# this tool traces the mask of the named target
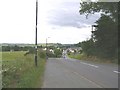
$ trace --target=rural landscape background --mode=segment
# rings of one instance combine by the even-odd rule
[[[119,73],[120,75],[119,66],[119,58],[118,60],[120,50],[119,49],[118,40],[119,18],[120,13],[119,8],[119,2],[102,2],[102,0],[98,2],[84,2],[76,0],[64,0],[66,1],[60,0],[56,1],[52,0],[48,1],[31,0],[31,1],[27,0],[24,2],[23,0],[13,3],[16,0],[11,0],[13,1],[9,1],[8,7],[4,10],[8,11],[9,6],[11,12],[3,12],[6,16],[6,20],[1,18],[3,24],[1,30],[0,37],[0,78],[1,88],[119,88]],[[38,21],[35,26],[36,20],[36,2],[38,2]],[[7,1],[2,1],[3,5],[0,5],[1,9]],[[37,66],[35,60],[35,55],[37,55]],[[27,8],[25,3],[29,3]],[[36,26],[37,28],[37,37],[36,36]],[[5,26],[7,22],[8,26]],[[36,38],[37,38],[37,42],[35,42]],[[21,9],[21,4],[23,6]]]

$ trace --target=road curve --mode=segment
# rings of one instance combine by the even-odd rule
[[[91,62],[83,61],[85,62],[78,60],[74,59],[70,59],[66,58],[67,59],[61,58],[51,58],[47,60],[45,72],[44,76],[44,80],[42,88],[118,88],[118,73],[113,72],[116,70],[117,72],[118,68],[117,65],[101,64]]]

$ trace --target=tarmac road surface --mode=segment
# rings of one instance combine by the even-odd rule
[[[85,61],[78,60],[74,59],[66,58],[50,58],[47,60],[46,67],[44,75],[44,80],[42,89],[43,88],[118,88],[118,75],[120,72],[118,72],[118,66],[113,64],[103,64]]]

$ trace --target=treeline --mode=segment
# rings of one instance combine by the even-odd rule
[[[2,46],[2,51],[24,51],[33,50],[34,48],[35,47],[27,46],[21,47],[17,45],[13,46]]]
[[[41,46],[43,45],[39,46],[38,47],[38,54],[41,58],[45,58],[46,57],[46,53],[49,58],[50,57],[57,57],[57,58],[62,56],[62,53],[63,49],[58,47],[52,46],[47,46],[47,49],[47,53],[46,51],[46,50],[44,50],[46,47],[46,46]],[[2,51],[27,51],[25,54],[25,56],[29,54],[35,54],[35,47],[29,46],[25,46],[23,47],[16,45],[12,46],[2,46]],[[51,50],[53,51],[50,51]]]
[[[49,58],[51,57],[54,58],[60,58],[62,55],[62,50],[61,49],[57,49],[57,48],[53,50],[54,52],[54,53],[48,50],[47,49],[47,53],[45,50],[39,49],[38,51],[38,55],[42,58],[46,58],[46,54],[48,59]]]
[[[93,27],[95,28],[93,32],[92,30],[92,37],[88,40],[78,43],[78,46],[81,46],[83,50],[84,53],[88,56],[96,56],[102,58],[107,58],[111,60],[117,60],[118,58],[119,47],[118,44],[118,14],[120,14],[120,11],[118,9],[118,5],[120,5],[116,2],[88,2],[90,3],[83,2],[85,3],[80,3],[81,7],[80,12],[79,10],[80,14],[86,14],[87,19],[89,14],[93,14],[97,12],[101,12],[101,17],[94,23],[96,23],[96,27],[94,24]]]

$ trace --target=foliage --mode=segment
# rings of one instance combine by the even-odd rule
[[[54,51],[55,55],[55,57],[61,57],[62,53],[62,50],[56,48]]]
[[[81,45],[83,49],[83,53],[84,52],[88,55],[95,55],[99,57],[108,58],[114,59],[117,58],[118,48],[118,19],[118,13],[120,13],[120,11],[118,9],[118,3],[116,2],[84,2],[79,4],[81,5],[80,9],[80,14],[86,14],[86,16],[87,18],[89,14],[95,14],[93,13],[99,12],[101,13],[101,17],[96,21],[96,25],[97,23],[98,27],[96,27],[95,31],[92,32],[94,37],[89,40],[82,42],[82,45]]]
[[[79,47],[81,47],[81,42],[80,42],[76,44],[74,44],[74,46]]]
[[[70,53],[72,54],[68,55],[71,59],[72,58],[79,60],[83,60],[96,62],[103,63],[114,63],[118,64],[118,61],[117,60],[113,60],[104,58],[100,58],[92,55],[92,56],[85,55],[87,54],[85,53],[80,54],[76,54]]]
[[[52,58],[55,57],[55,54],[48,50],[47,50],[47,53],[46,52],[46,51],[42,50],[43,49],[38,49],[38,53],[39,57],[44,58],[46,57],[46,55],[47,54],[47,58],[48,56],[49,58],[52,57]]]
[[[95,52],[95,47],[94,43],[92,39],[85,41],[83,41],[81,45],[83,52],[87,54],[87,56],[93,55],[97,52]]]
[[[2,46],[2,51],[10,51],[10,47],[8,46]]]
[[[2,54],[3,62],[2,60],[3,73],[2,71],[3,76],[2,78],[3,88],[35,88],[38,87],[39,89],[42,84],[42,79],[44,71],[45,61],[46,60],[40,59],[38,56],[38,67],[35,67],[34,60],[34,55],[32,54],[28,54],[30,55],[24,56],[24,53],[26,52],[2,52],[3,56]],[[6,57],[7,55],[7,59]]]
[[[48,50],[47,52],[47,56],[50,57],[55,57],[55,54]]]
[[[89,14],[93,14],[97,12],[101,12],[101,14],[105,14],[112,17],[112,18],[116,20],[117,23],[118,15],[118,2],[83,2],[81,3],[80,4],[80,11],[79,9],[80,14],[86,14],[86,16],[87,18]]]
[[[81,54],[75,54],[71,53],[68,55],[71,59],[72,58],[76,59],[81,60],[82,56]]]
[[[95,43],[97,47],[98,52],[99,50],[99,55],[106,57],[111,57],[109,58],[117,57],[118,42],[118,28],[116,22],[112,21],[114,20],[112,19],[108,16],[104,15],[102,15],[100,19],[96,22],[99,26],[95,32],[93,33],[95,37],[96,41]]]
[[[22,47],[17,45],[11,46],[7,45],[9,46],[2,46],[2,51],[33,51],[34,47],[28,46],[26,46]]]
[[[39,49],[38,52],[38,56],[41,58],[45,58],[46,56],[46,52],[41,49]]]

